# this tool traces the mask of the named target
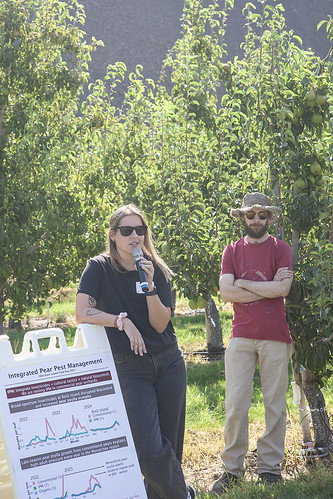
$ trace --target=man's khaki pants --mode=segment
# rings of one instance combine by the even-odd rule
[[[258,361],[262,388],[265,413],[266,431],[257,441],[258,458],[257,463],[258,473],[268,472],[277,474],[281,473],[281,461],[283,460],[286,422],[286,392],[288,384],[288,365],[290,354],[290,344],[277,341],[265,340],[256,340],[244,338],[231,338],[225,354],[226,391],[225,407],[226,411],[225,436],[225,447],[221,456],[227,472],[237,475],[242,474],[244,470],[244,458],[248,448],[248,413],[251,403],[253,387],[253,378],[256,366]]]

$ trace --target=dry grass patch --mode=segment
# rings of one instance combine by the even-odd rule
[[[210,430],[197,430],[187,429],[185,435],[185,440],[183,460],[183,468],[186,481],[201,490],[210,490],[214,483],[221,475],[223,471],[223,464],[220,456],[224,445],[224,428],[217,428]],[[307,460],[299,454],[302,448],[302,435],[300,426],[296,416],[292,415],[291,419],[287,419],[286,435],[285,456],[282,465],[282,475],[285,480],[296,480],[300,475],[312,473],[316,469],[322,466],[333,470],[333,464],[330,458]],[[245,459],[245,481],[257,480],[257,439],[265,432],[265,424],[257,422],[252,422],[249,426],[249,450]]]
[[[198,487],[203,489],[210,488],[216,479],[221,475],[222,469],[222,462],[220,456],[221,451],[223,447],[224,437],[224,430],[221,428],[210,430],[195,430],[188,429],[185,434],[185,439],[183,463],[184,474],[187,482],[193,484]]]

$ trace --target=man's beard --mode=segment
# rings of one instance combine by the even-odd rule
[[[261,225],[254,228],[250,227],[244,220],[243,224],[246,235],[254,239],[259,239],[263,237],[266,233],[268,228],[268,221],[267,219],[265,223],[263,226]]]

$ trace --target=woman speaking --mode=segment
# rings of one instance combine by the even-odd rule
[[[166,264],[159,256],[153,244],[149,227],[143,214],[135,205],[129,204],[116,210],[110,219],[107,241],[107,252],[90,259],[81,277],[77,292],[76,307],[76,323],[88,323],[104,326],[111,346],[138,457],[146,488],[148,499],[193,499],[195,495],[194,488],[186,486],[181,466],[185,420],[186,372],[184,360],[170,319],[172,305],[170,279],[172,273]]]

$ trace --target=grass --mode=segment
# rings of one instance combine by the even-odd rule
[[[225,384],[224,375],[224,360],[209,361],[203,356],[195,354],[206,350],[205,318],[203,311],[190,312],[187,306],[187,299],[177,298],[176,314],[173,320],[180,346],[184,350],[188,373],[187,412],[183,467],[186,480],[197,488],[197,499],[206,499],[214,497],[208,493],[212,485],[222,472],[222,463],[220,456],[223,444],[225,410],[224,405]],[[287,404],[288,410],[285,458],[281,469],[286,482],[273,487],[257,483],[256,466],[256,440],[264,431],[264,412],[259,374],[257,370],[254,379],[254,385],[251,409],[249,413],[249,451],[246,458],[246,466],[245,479],[224,496],[233,499],[262,498],[316,498],[321,499],[333,497],[332,460],[323,459],[309,463],[299,456],[302,440],[297,406],[293,402],[291,384],[287,393]],[[49,310],[50,325],[63,327],[69,346],[73,343],[75,332],[74,317],[76,285],[52,293],[50,300],[52,304]],[[42,311],[31,311],[25,327],[28,330],[45,327],[47,312],[46,306]],[[230,336],[232,314],[229,309],[220,313],[224,344],[227,347]],[[322,390],[329,415],[333,411],[333,376]],[[23,336],[22,331],[8,331],[14,350],[20,352]],[[41,348],[47,348],[47,340],[41,340]]]
[[[40,309],[32,309],[27,316],[27,325],[29,326],[32,320],[38,317],[42,317],[46,318],[49,317],[50,323],[67,323],[74,323],[75,309],[75,299],[77,284],[72,284],[59,290],[51,290],[48,301],[49,307],[49,311],[48,308],[47,303]]]
[[[223,425],[224,421],[224,395],[225,391],[224,370],[224,366],[222,361],[201,363],[199,359],[196,361],[187,361],[188,378],[187,401],[187,426],[196,430],[200,430]]]
[[[333,487],[332,472],[321,467],[315,472],[315,480],[313,474],[304,474],[295,480],[291,480],[272,486],[262,484],[255,481],[247,481],[243,480],[231,489],[224,497],[231,499],[249,499],[253,498],[272,499],[308,499],[312,498],[319,499],[331,499],[333,496]],[[215,497],[210,494],[198,489],[197,494],[197,499],[207,499]]]

